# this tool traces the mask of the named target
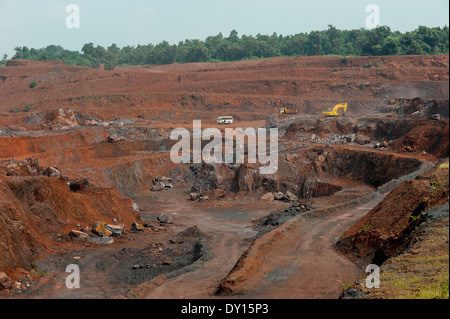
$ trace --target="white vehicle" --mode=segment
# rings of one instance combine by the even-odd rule
[[[233,117],[231,116],[222,116],[217,118],[217,123],[220,124],[229,124],[233,123]]]

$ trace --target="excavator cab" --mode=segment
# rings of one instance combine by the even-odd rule
[[[331,107],[328,111],[324,111],[321,113],[325,116],[339,116],[338,110],[341,108],[344,108],[343,115],[346,115],[347,109],[347,103],[340,103],[342,104],[337,104],[332,110]]]

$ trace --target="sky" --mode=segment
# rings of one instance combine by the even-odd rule
[[[189,39],[205,40],[207,36],[216,35],[220,32],[227,37],[232,30],[237,30],[239,36],[245,35],[272,34],[292,35],[303,32],[309,33],[314,30],[326,30],[330,24],[341,30],[367,28],[366,19],[374,12],[366,12],[366,7],[371,4],[378,5],[380,25],[387,25],[394,31],[412,31],[420,25],[433,27],[449,25],[449,0],[429,0],[425,1],[411,0],[318,0],[314,1],[286,0],[128,0],[0,0],[0,60],[6,52],[9,59],[15,54],[14,47],[42,48],[52,44],[61,46],[66,49],[80,51],[84,44],[89,42],[106,47],[115,42],[118,46],[156,44],[165,40],[172,44]],[[66,21],[74,12],[66,12],[66,6],[76,4],[79,9],[79,28],[67,28]]]

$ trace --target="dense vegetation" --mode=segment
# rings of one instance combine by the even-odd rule
[[[13,59],[44,60],[61,60],[70,65],[79,65],[97,68],[101,63],[105,63],[105,69],[112,69],[118,65],[159,64],[165,64],[195,62],[216,62],[289,56],[338,55],[344,56],[353,55],[415,55],[449,53],[449,28],[419,26],[415,31],[402,33],[398,31],[393,32],[388,26],[381,26],[371,30],[362,29],[348,30],[340,30],[330,25],[327,30],[284,36],[275,33],[270,36],[258,34],[256,37],[244,35],[239,37],[237,32],[233,30],[226,38],[220,33],[215,36],[208,36],[205,41],[197,40],[187,40],[179,42],[176,46],[164,41],[156,45],[151,44],[145,45],[118,47],[115,43],[107,48],[91,43],[87,43],[82,47],[81,52],[66,50],[60,46],[50,45],[45,48],[38,49],[23,47],[16,47]],[[6,55],[0,63],[6,64]]]

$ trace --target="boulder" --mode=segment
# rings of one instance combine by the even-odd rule
[[[145,227],[144,229],[144,226],[136,222],[133,222],[132,225],[132,230],[135,231],[144,231]]]
[[[277,192],[279,193],[274,194],[274,199],[277,200],[283,200],[285,196],[282,192]]]
[[[355,138],[354,141],[356,143],[360,145],[370,144],[369,143],[371,142],[371,138],[367,136],[358,134]]]
[[[109,231],[111,231],[112,235],[110,236],[120,236],[122,235],[125,228],[125,225],[113,225],[109,224],[106,226]]]
[[[4,272],[0,272],[0,290],[8,290],[12,288],[13,286],[13,282]]]
[[[153,185],[151,190],[154,191],[170,190],[174,187],[172,183],[169,182],[171,182],[171,178],[164,177],[160,176],[156,176],[152,181],[152,183]]]
[[[173,184],[169,183],[165,183],[164,186],[165,189],[173,189]]]
[[[428,119],[433,120],[442,120],[442,118],[441,114],[437,113],[438,114],[434,114],[428,117]]]
[[[190,193],[190,200],[193,201],[197,201],[195,200],[199,199],[199,195],[196,193]]]
[[[298,200],[298,197],[290,192],[288,191],[287,190],[285,197],[288,201],[294,201]]]
[[[73,180],[69,185],[70,189],[70,190],[75,192],[81,190],[85,189],[88,185],[89,187],[89,180],[86,178],[81,178]]]
[[[87,239],[88,235],[87,233],[81,231],[75,230],[71,230],[68,235],[69,235],[70,238],[75,239]]]
[[[101,237],[108,237],[112,235],[112,230],[111,232],[108,228],[108,226],[105,222],[99,221],[95,221],[92,227],[92,232],[97,235]]]
[[[111,135],[113,136],[109,136],[107,139],[107,142],[110,143],[116,143],[125,139],[122,137],[118,137],[114,135]]]
[[[160,214],[157,218],[157,220],[161,223],[167,224],[171,224],[173,223],[173,219],[172,216],[164,214]]]
[[[88,236],[88,240],[90,243],[99,244],[110,244],[114,243],[114,238],[110,237],[96,237]]]
[[[164,190],[165,186],[163,183],[159,183],[155,185],[153,185],[151,190],[154,191],[160,191]]]
[[[352,133],[353,134],[348,134],[344,136],[345,141],[349,143],[352,143],[355,139],[356,135]]]
[[[267,193],[261,197],[261,199],[269,201],[273,201],[275,198],[274,194],[270,192]]]
[[[59,177],[61,174],[59,170],[54,167],[48,167],[43,173],[43,175],[51,177]]]

